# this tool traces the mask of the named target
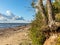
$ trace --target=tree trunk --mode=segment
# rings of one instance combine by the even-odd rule
[[[48,23],[50,28],[51,26],[51,24],[52,26],[54,22],[53,17],[53,12],[52,7],[51,0],[47,0],[47,4],[48,16]]]
[[[38,0],[37,4],[38,2],[38,8],[43,18],[43,23],[44,21],[46,25],[47,23],[47,19],[45,10],[43,4],[43,0]]]
[[[52,7],[51,0],[47,0],[47,4],[48,16],[49,24],[52,20],[53,22],[53,16],[51,15],[53,15],[52,11]]]

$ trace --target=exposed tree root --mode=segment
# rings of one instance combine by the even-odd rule
[[[44,45],[55,45],[53,40],[56,40],[56,38],[57,38],[58,34],[60,34],[60,22],[54,22],[54,23],[52,23],[51,27],[49,27],[49,25],[46,26],[44,26],[41,28],[42,29],[42,31],[45,35],[46,36],[46,39],[44,43]],[[53,42],[53,44],[50,43]],[[54,36],[55,38],[53,38]],[[50,40],[50,39],[52,39]],[[52,41],[51,40],[52,40]]]
[[[55,45],[56,44],[57,36],[58,38],[57,34],[54,34],[47,39],[46,40],[43,45]]]

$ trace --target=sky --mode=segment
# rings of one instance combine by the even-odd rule
[[[10,11],[14,14],[18,16],[22,16],[25,20],[32,20],[33,18],[33,16],[35,13],[32,7],[31,6],[31,2],[33,1],[29,0],[0,0],[0,13],[5,14],[6,14],[6,11]]]

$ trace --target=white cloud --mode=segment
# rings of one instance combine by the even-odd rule
[[[11,19],[13,20],[17,20],[15,19],[20,17],[19,16],[16,16]]]
[[[7,16],[11,16],[11,14],[12,14],[10,10],[7,10],[6,12]]]
[[[1,20],[7,20],[5,17],[1,16],[0,19]]]
[[[4,17],[0,17],[0,20],[4,20]]]
[[[0,23],[29,23],[29,21],[24,20],[24,18],[20,16],[17,16],[10,12],[12,11],[8,10],[6,11],[7,15],[3,14],[0,14]]]

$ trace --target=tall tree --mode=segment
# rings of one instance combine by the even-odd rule
[[[36,19],[32,22],[31,31],[32,33],[31,33],[32,36],[31,37],[33,37],[35,43],[39,43],[39,45],[42,45],[41,42],[43,43],[45,41],[42,39],[42,37],[44,38],[44,36],[41,35],[43,33],[43,35],[45,34],[45,35],[47,36],[47,35],[50,35],[48,37],[51,36],[51,34],[52,32],[55,34],[55,31],[57,31],[57,29],[60,27],[60,22],[56,22],[54,18],[55,18],[55,14],[54,14],[55,12],[53,12],[52,0],[46,0],[46,4],[48,5],[46,6],[43,4],[43,0],[37,0],[36,5],[34,6],[36,10],[37,9],[38,11],[36,13],[38,14],[36,15]],[[59,12],[57,9],[56,10],[54,9],[54,11],[58,12],[57,11]],[[43,23],[42,20],[41,20],[42,18],[41,17],[43,17]],[[34,36],[36,37],[34,38]],[[36,45],[38,45],[38,44],[36,44]],[[57,0],[54,1],[57,1]],[[38,12],[40,12],[38,13]],[[43,25],[43,24],[45,24]],[[51,30],[53,30],[51,31]],[[44,33],[44,32],[46,32]],[[46,34],[48,34],[46,35]],[[59,1],[59,0],[58,1]],[[57,13],[56,13],[57,14]],[[54,31],[54,32],[53,32]],[[43,41],[42,41],[43,40]],[[35,41],[36,41],[36,42]],[[35,45],[35,44],[34,45]]]
[[[47,23],[46,13],[43,5],[43,0],[38,0],[37,3],[37,5],[36,5],[41,14],[43,18],[43,23],[44,21],[46,25]]]

